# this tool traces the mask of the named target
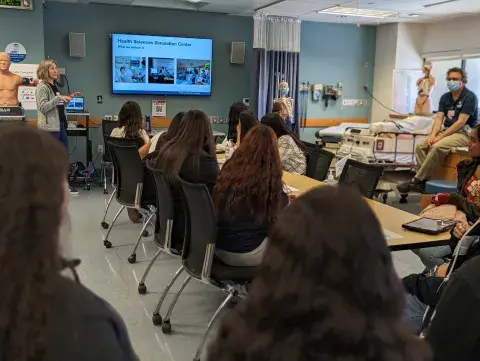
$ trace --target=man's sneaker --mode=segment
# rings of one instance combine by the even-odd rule
[[[79,195],[79,191],[74,188],[70,186],[70,195]]]
[[[415,178],[407,182],[402,183],[397,186],[399,193],[404,194],[412,192],[419,193],[424,193],[425,189],[425,185],[426,181],[419,180]]]

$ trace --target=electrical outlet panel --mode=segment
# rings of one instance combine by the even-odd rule
[[[370,105],[368,100],[362,99],[343,99],[343,101],[342,105],[345,107],[367,107]]]

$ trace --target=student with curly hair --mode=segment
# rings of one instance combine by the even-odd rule
[[[394,269],[391,256],[381,226],[366,201],[353,189],[341,186],[335,187],[324,186],[315,189],[293,201],[279,216],[269,235],[268,247],[258,273],[251,285],[248,296],[223,318],[216,339],[211,342],[207,361],[326,361],[337,360],[360,361],[428,361],[430,356],[427,344],[415,336],[402,319],[404,299],[403,289]]]
[[[282,170],[275,133],[268,127],[259,125],[250,130],[230,159],[225,163],[213,192],[213,200],[218,219],[218,230],[216,255],[225,263],[232,266],[255,266],[261,263],[266,247],[268,230],[274,223],[280,210],[288,204],[288,196],[283,192]]]

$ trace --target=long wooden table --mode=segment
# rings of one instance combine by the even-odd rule
[[[389,248],[393,251],[430,247],[443,245],[447,243],[450,237],[448,232],[435,236],[427,235],[402,229],[402,224],[415,220],[419,217],[376,201],[368,199],[367,201],[379,220],[386,234],[387,241]],[[295,175],[284,171],[283,178],[284,183],[289,186],[299,190],[299,194],[304,193],[311,189],[322,185],[322,183],[314,179],[305,176]]]

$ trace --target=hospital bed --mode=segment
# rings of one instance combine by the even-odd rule
[[[355,126],[345,126],[345,131],[341,137],[340,146],[336,154],[337,158],[339,159],[349,156],[352,158],[366,163],[375,164],[391,169],[404,168],[413,168],[415,165],[415,147],[424,142],[430,133],[434,118],[413,116],[403,120],[388,120],[381,122],[370,124],[361,124],[361,127]]]
[[[370,126],[370,124],[358,123],[342,123],[337,126],[329,127],[324,129],[317,132],[317,138],[321,139],[326,143],[340,143],[345,132],[349,129],[368,129]]]

